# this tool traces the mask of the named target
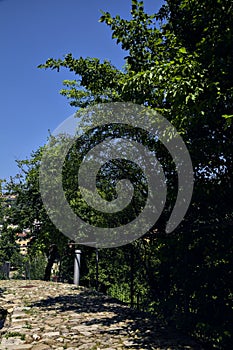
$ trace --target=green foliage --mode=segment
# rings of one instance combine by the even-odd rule
[[[36,252],[36,255],[30,256],[28,255],[24,257],[21,257],[21,260],[16,272],[14,273],[13,278],[16,279],[24,279],[39,280],[43,280],[44,276],[45,269],[47,262],[45,255],[40,252]]]
[[[19,246],[15,243],[16,238],[17,226],[12,225],[9,220],[12,215],[14,208],[14,203],[15,201],[10,198],[7,194],[0,194],[0,207],[1,211],[0,222],[1,226],[0,231],[0,268],[6,262],[10,262],[12,267],[17,268],[20,264],[22,259],[19,250]],[[4,274],[1,275],[4,277]]]
[[[195,0],[168,0],[157,14],[149,15],[144,12],[143,2],[132,0],[131,19],[125,20],[119,16],[113,17],[107,12],[103,12],[100,20],[110,27],[113,38],[127,54],[124,69],[118,70],[107,59],[102,62],[97,58],[75,58],[68,53],[63,60],[51,58],[38,67],[59,70],[64,67],[75,75],[75,79],[65,81],[61,94],[71,100],[71,105],[81,108],[101,102],[116,101],[130,101],[153,108],[164,115],[177,129],[185,140],[191,155],[194,169],[195,185],[192,202],[186,217],[174,233],[168,236],[164,232],[164,224],[176,197],[177,181],[172,160],[160,144],[152,145],[163,165],[168,179],[168,201],[165,212],[155,226],[142,238],[130,246],[99,251],[99,288],[131,304],[138,298],[140,307],[151,312],[209,344],[210,348],[230,349],[231,343],[233,317],[232,304],[232,226],[233,168],[232,149],[233,75],[233,64],[232,2],[225,0],[209,0],[202,2]],[[43,222],[33,249],[47,251],[49,244],[57,242],[61,255],[66,242],[56,230],[46,215],[38,190],[38,169],[43,149],[39,149],[28,161],[19,162],[20,169],[26,167],[25,177],[12,186],[18,195],[18,208],[12,215],[12,219],[21,222],[24,227],[32,225],[34,219]],[[73,210],[96,223],[106,224],[104,215],[97,220],[95,212],[89,211],[77,190],[75,172],[85,152],[116,130],[112,127],[108,130],[92,130],[86,139],[71,149],[64,168],[64,186]],[[97,181],[101,195],[108,200],[114,199],[114,182],[119,177],[125,176],[127,171],[131,172],[130,179],[138,186],[137,170],[132,164],[123,170],[119,164],[106,165]],[[82,283],[91,287],[95,286],[95,253],[93,249],[84,247],[82,258]],[[125,136],[142,141],[143,135],[129,131]],[[63,264],[64,272],[73,264],[69,257]],[[144,138],[144,145],[151,146],[151,140]],[[114,176],[112,186],[108,186],[110,175]],[[76,166],[69,168],[69,163]],[[137,193],[136,202],[140,198]]]
[[[16,198],[15,206],[11,208],[11,212],[7,219],[6,224],[9,225],[17,225],[17,229],[20,233],[24,228],[29,231],[30,244],[28,248],[28,261],[22,261],[20,265],[23,274],[27,265],[28,272],[30,267],[30,274],[36,278],[42,278],[42,268],[44,271],[45,263],[44,255],[49,256],[49,250],[51,245],[53,244],[57,245],[59,252],[62,252],[64,246],[69,240],[59,232],[50,220],[44,207],[41,197],[39,187],[39,167],[44,147],[40,147],[36,152],[33,152],[30,159],[22,160],[17,162],[21,175],[11,180],[7,185],[7,189],[10,194],[14,194]],[[19,275],[22,273],[19,269]]]

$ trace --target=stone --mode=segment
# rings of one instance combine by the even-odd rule
[[[56,332],[48,332],[43,334],[43,337],[50,337],[48,338],[52,337],[56,337],[60,336],[60,333],[55,331]]]
[[[60,350],[89,350],[93,349],[97,350],[152,349],[180,349],[201,350],[201,347],[194,343],[192,339],[179,335],[173,330],[167,329],[149,315],[145,313],[139,313],[122,303],[116,301],[102,294],[83,288],[78,288],[70,284],[39,281],[8,280],[1,282],[1,288],[4,290],[0,299],[0,309],[8,310],[0,335],[0,350],[47,350],[51,349]],[[24,286],[34,286],[29,288]]]
[[[44,344],[35,344],[37,345],[33,345],[32,350],[47,350],[51,348],[47,345],[45,344]]]
[[[37,334],[33,334],[32,336],[33,340],[37,340],[42,339],[40,338],[42,337]]]

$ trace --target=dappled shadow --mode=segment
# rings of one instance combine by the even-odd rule
[[[0,329],[2,329],[4,325],[6,318],[7,314],[7,310],[0,307]]]
[[[77,294],[54,297],[50,297],[33,303],[29,306],[43,308],[47,311],[55,310],[61,312],[73,311],[77,315],[89,313],[90,317],[84,317],[78,321],[80,326],[87,326],[99,325],[104,327],[98,331],[106,334],[116,335],[127,334],[129,337],[129,343],[127,348],[151,350],[160,346],[165,349],[172,348],[173,350],[184,349],[190,349],[200,350],[201,347],[188,338],[167,327],[160,325],[153,316],[143,312],[132,309],[123,303],[117,300],[89,290],[84,290]],[[134,334],[132,340],[130,338]]]
[[[6,318],[7,314],[7,310],[1,307],[0,308],[0,328],[1,330],[4,326],[4,325]],[[6,289],[4,288],[0,288],[0,299],[3,299],[4,297],[3,293],[4,293]]]
[[[0,298],[3,298],[3,293],[4,293],[6,289],[4,288],[0,288]],[[0,0],[0,1],[1,1],[2,0]]]

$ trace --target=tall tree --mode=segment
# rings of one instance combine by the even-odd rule
[[[9,181],[7,185],[8,192],[16,196],[16,202],[12,211],[7,220],[7,224],[18,225],[18,230],[29,229],[30,243],[28,251],[29,257],[32,258],[38,254],[45,254],[47,257],[47,266],[45,270],[44,277],[45,280],[50,280],[52,266],[56,259],[59,259],[59,255],[62,255],[64,245],[68,244],[68,239],[62,235],[60,233],[50,220],[44,207],[40,193],[39,184],[39,168],[44,147],[40,147],[36,152],[32,152],[31,158],[25,160],[17,161],[19,169],[19,175]]]
[[[179,326],[186,327],[189,332],[219,348],[230,347],[231,325],[233,320],[232,309],[232,237],[230,233],[232,229],[232,125],[230,121],[233,113],[232,98],[232,61],[233,57],[232,12],[232,3],[224,0],[209,0],[201,3],[196,0],[184,0],[168,1],[157,14],[149,15],[144,12],[143,2],[132,0],[131,20],[125,20],[119,16],[113,17],[107,12],[103,12],[100,21],[111,27],[113,37],[126,53],[126,64],[124,70],[118,70],[107,60],[102,62],[96,58],[75,58],[68,53],[63,60],[51,58],[39,67],[59,70],[62,66],[74,73],[76,80],[65,80],[61,93],[70,99],[73,106],[84,107],[101,102],[116,101],[130,101],[150,107],[163,114],[178,130],[186,142],[193,161],[195,180],[195,188],[190,209],[185,219],[173,235],[168,236],[164,235],[164,220],[160,221],[146,236],[134,244],[134,250],[138,263],[138,270],[145,286],[149,308],[153,308],[154,312],[163,314],[166,319],[174,322]],[[156,151],[166,170],[170,187],[169,196],[171,203],[177,195],[172,162],[161,145],[156,145]],[[72,185],[68,175],[66,181],[68,194],[72,195]],[[73,201],[78,203],[78,197]]]

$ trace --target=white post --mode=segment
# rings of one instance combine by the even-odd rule
[[[77,286],[79,286],[80,274],[80,266],[81,250],[75,249],[75,253],[74,266],[74,281],[73,283]]]

